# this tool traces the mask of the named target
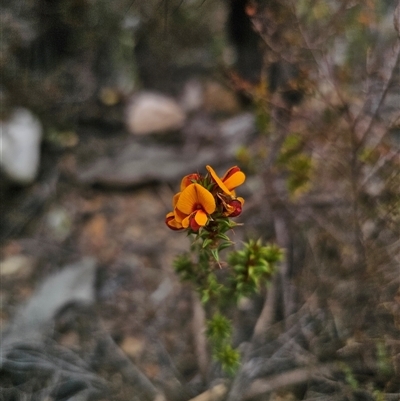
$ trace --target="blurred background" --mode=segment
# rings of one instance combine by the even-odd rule
[[[0,101],[1,137],[0,182],[1,221],[0,316],[0,400],[177,400],[232,400],[400,400],[400,7],[397,1],[341,0],[4,0],[1,6]],[[238,250],[244,239],[252,238],[278,244],[286,254],[271,285],[252,298],[244,299],[229,313],[235,327],[234,344],[242,352],[243,366],[235,377],[226,376],[212,359],[203,338],[204,320],[196,292],[189,284],[180,282],[172,266],[176,255],[189,249],[190,241],[185,234],[169,230],[164,222],[183,175],[204,171],[208,163],[221,175],[236,164],[247,174],[246,183],[236,192],[247,200],[232,237]]]

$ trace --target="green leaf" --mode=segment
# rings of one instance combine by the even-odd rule
[[[218,219],[219,229],[220,227],[220,231],[224,232],[238,225],[233,221],[228,218],[220,218],[222,219]]]
[[[246,271],[245,270],[245,266],[241,264],[237,264],[233,266],[233,270],[238,273]]]
[[[211,249],[211,253],[214,258],[218,263],[220,262],[219,258],[218,249]]]
[[[202,292],[201,301],[204,305],[205,304],[209,301],[210,297],[209,293],[208,291],[204,291]]]
[[[202,246],[203,249],[208,247],[209,245],[213,243],[213,240],[209,238],[208,238],[204,240]]]
[[[255,273],[255,268],[254,266],[250,266],[248,269],[248,274],[250,277],[254,277],[256,272]]]
[[[232,244],[231,242],[224,242],[222,243],[218,246],[218,251],[222,251],[222,250],[227,248],[233,245]]]
[[[258,273],[270,273],[270,268],[268,264],[267,265],[263,264],[259,263],[261,264],[259,264],[255,266]]]
[[[216,235],[216,237],[225,241],[226,241],[230,242],[230,238],[226,235],[222,233],[220,233]]]

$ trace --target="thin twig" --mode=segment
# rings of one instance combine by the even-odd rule
[[[333,372],[339,369],[335,363],[328,363],[326,364],[305,368],[301,368],[272,376],[267,379],[259,379],[254,381],[250,387],[249,391],[244,395],[243,399],[244,401],[255,397],[259,397],[281,388],[307,382],[314,377],[324,375],[329,375]]]

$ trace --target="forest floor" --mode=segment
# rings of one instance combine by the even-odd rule
[[[201,353],[208,352],[201,344],[202,327],[198,317],[199,303],[196,293],[190,285],[180,283],[172,267],[174,256],[189,249],[190,241],[185,234],[169,230],[164,222],[183,172],[192,173],[193,162],[182,161],[180,170],[167,173],[168,163],[179,157],[185,144],[163,144],[161,148],[170,150],[171,160],[144,159],[150,169],[159,168],[165,178],[155,179],[146,175],[144,166],[138,176],[126,177],[126,148],[140,148],[141,142],[122,131],[105,133],[85,128],[79,134],[79,146],[60,150],[49,145],[43,148],[42,170],[36,183],[27,189],[15,189],[6,209],[4,233],[9,233],[2,246],[1,297],[1,323],[4,343],[15,353],[6,353],[0,382],[3,390],[2,400],[21,399],[66,400],[83,393],[95,400],[143,400],[156,398],[158,389],[170,400],[188,400],[216,385],[222,386],[222,400],[227,377]],[[266,399],[267,394],[277,399],[375,399],[400,400],[400,384],[399,297],[395,296],[399,278],[395,275],[384,290],[392,301],[381,304],[362,331],[349,334],[345,328],[360,308],[343,311],[347,291],[352,291],[351,280],[340,278],[334,285],[324,282],[318,287],[315,269],[308,267],[291,277],[299,295],[295,302],[295,312],[283,320],[284,312],[276,305],[274,323],[267,328],[258,344],[251,343],[256,325],[265,311],[264,293],[240,304],[232,316],[235,327],[235,344],[239,346],[248,364],[233,385],[241,387],[239,399]],[[273,223],[258,196],[262,183],[257,176],[250,173],[240,195],[245,195],[247,208],[237,220],[245,225],[234,230],[234,239],[239,246],[242,239],[256,235],[275,242]],[[222,171],[236,163],[233,157],[218,158],[221,152],[218,144],[206,144],[206,149],[212,149],[206,162]],[[298,261],[304,263],[309,247],[299,246]],[[156,141],[145,146],[160,151]],[[326,216],[326,211],[318,210],[314,216]],[[13,363],[27,363],[18,367],[16,374]],[[194,152],[198,157],[203,144]],[[303,283],[304,291],[297,289]]]

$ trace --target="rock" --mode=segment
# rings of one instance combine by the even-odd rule
[[[88,184],[98,184],[109,187],[118,188],[137,186],[154,182],[175,182],[188,173],[204,169],[205,164],[212,164],[217,160],[226,160],[227,156],[223,151],[212,147],[201,149],[195,154],[184,154],[181,150],[169,147],[153,146],[144,146],[136,143],[128,144],[117,157],[101,158],[91,165],[85,166],[78,175],[78,179],[83,183]]]
[[[226,151],[230,154],[235,155],[238,148],[244,145],[249,142],[250,138],[257,133],[257,129],[255,116],[251,113],[243,113],[231,118],[224,121],[220,124],[220,134],[223,141],[226,145]]]
[[[20,184],[28,184],[33,182],[37,174],[40,161],[40,146],[42,135],[42,126],[39,120],[27,109],[17,108],[8,121],[2,121],[0,127],[2,133],[0,165],[11,180]]]
[[[167,297],[171,292],[173,289],[173,285],[170,279],[167,276],[160,284],[156,290],[150,295],[150,299],[154,302],[155,305],[159,305],[160,303],[164,302]]]
[[[190,140],[196,142],[196,136],[206,135],[208,126],[212,137],[199,139],[193,149],[189,146],[181,147],[164,146],[152,144],[145,145],[131,141],[124,143],[114,141],[110,146],[109,156],[103,156],[91,163],[85,163],[78,167],[77,177],[80,182],[91,185],[99,185],[114,188],[124,188],[138,186],[158,182],[175,183],[189,172],[202,171],[207,164],[214,165],[221,165],[232,162],[235,158],[236,153],[240,146],[246,145],[251,137],[256,131],[255,117],[249,113],[244,113],[226,120],[220,124],[215,124],[211,121],[205,121],[204,130],[199,122],[193,129]],[[206,139],[206,142],[215,142],[202,146],[201,139]],[[189,134],[186,126],[184,131]]]
[[[126,110],[126,124],[130,133],[138,135],[143,135],[155,133],[165,132],[182,128],[186,117],[184,111],[174,99],[160,94],[147,92],[136,95],[131,101]]]
[[[74,302],[78,302],[84,304],[90,304],[94,302],[95,296],[94,291],[96,264],[93,259],[87,258],[73,265],[70,265],[60,271],[55,273],[46,279],[26,304],[20,307],[15,316],[13,322],[0,333],[3,337],[2,346],[7,346],[20,341],[39,341],[46,337],[52,328],[54,316],[66,305]]]
[[[33,268],[33,261],[30,257],[22,255],[13,255],[3,260],[0,264],[0,277],[3,276],[13,275],[17,274],[21,276],[27,277],[31,272]]]

